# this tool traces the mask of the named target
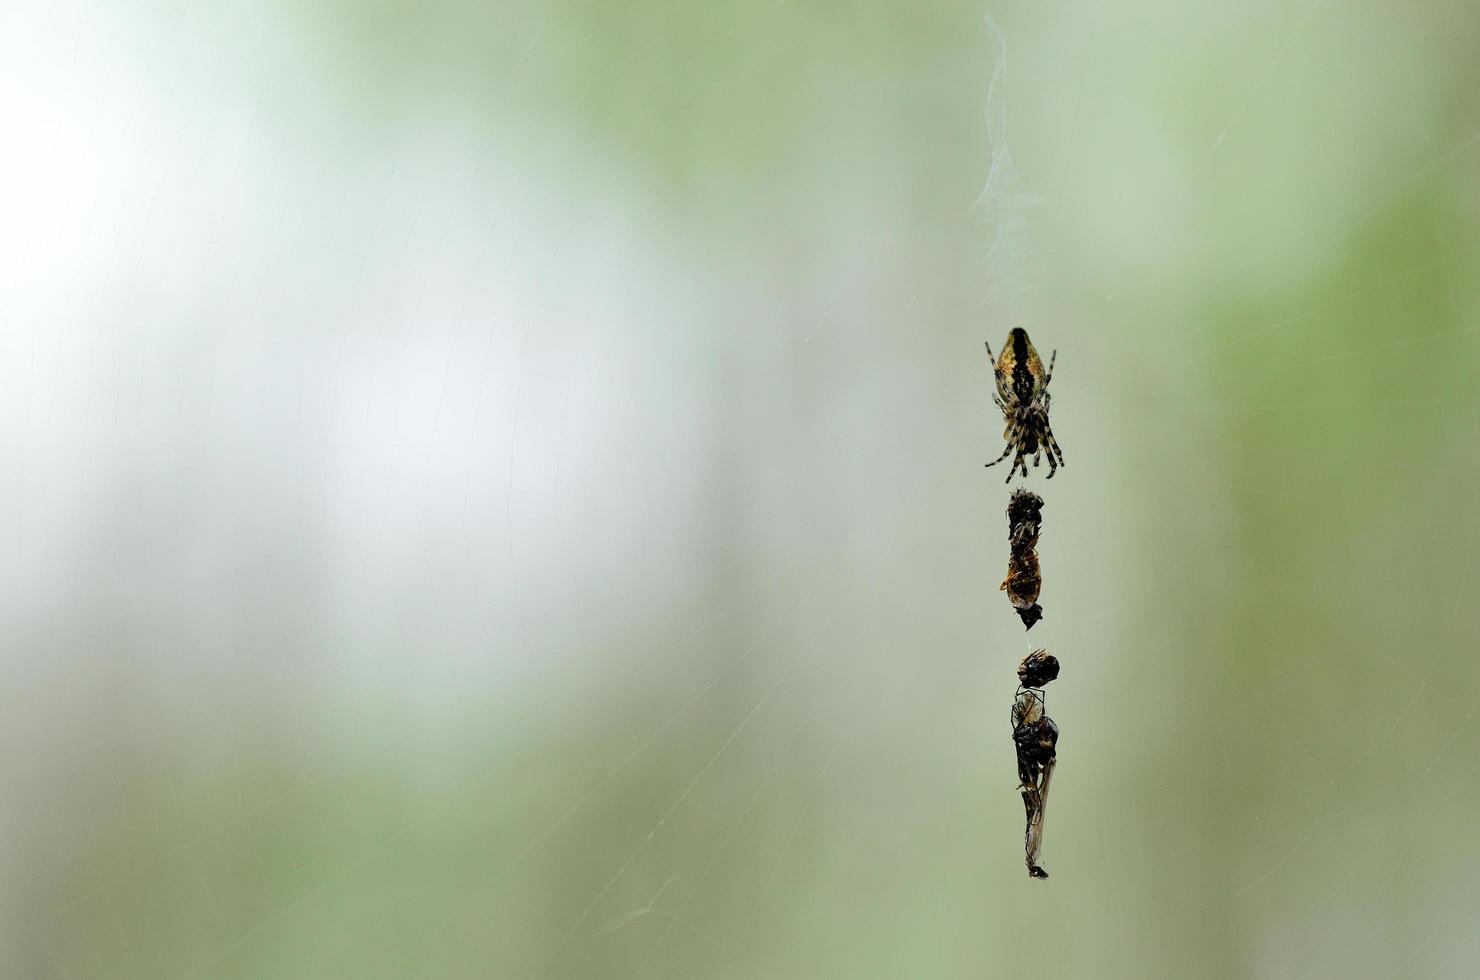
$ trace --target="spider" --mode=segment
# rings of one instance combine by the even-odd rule
[[[1049,420],[1050,395],[1047,390],[1056,360],[1056,350],[1052,353],[1047,373],[1025,330],[1017,326],[1010,331],[1000,357],[994,357],[988,341],[986,347],[989,358],[993,358],[996,387],[993,400],[1002,411],[1006,425],[1004,435],[1007,445],[1000,457],[985,466],[996,465],[1015,451],[1006,482],[1020,469],[1025,478],[1028,474],[1025,458],[1032,455],[1034,468],[1040,465],[1041,456],[1046,452],[1050,466],[1050,480],[1064,460],[1062,452],[1053,435]]]

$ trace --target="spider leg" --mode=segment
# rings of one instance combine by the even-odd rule
[[[1008,473],[1005,483],[1010,482],[1020,465],[1026,478],[1027,473],[1026,466],[1022,463],[1024,456],[1022,449],[1018,448],[1017,455],[1013,460]]]
[[[997,363],[997,359],[991,348],[990,343],[983,341],[994,373],[994,400],[1006,415],[1008,410],[1001,397],[1004,388],[1003,381],[1003,375]]]
[[[1050,382],[1052,377],[1057,353],[1055,349],[1051,354],[1050,364],[1046,373],[1043,386],[1046,389]]]
[[[1060,465],[1066,465],[1065,459],[1061,448],[1054,437],[1050,429],[1046,431],[1046,440],[1051,449],[1052,453],[1058,456],[1058,461]]]
[[[1001,455],[996,459],[984,465],[988,468],[1000,462],[1008,456],[1014,450],[1014,444],[1009,442]]]

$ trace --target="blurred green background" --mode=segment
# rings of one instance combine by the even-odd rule
[[[0,502],[5,542],[0,564],[0,976],[23,978],[494,978],[1471,977],[1480,973],[1480,671],[1476,668],[1480,517],[1480,10],[1472,3],[1195,3],[648,2],[8,3],[0,15]],[[983,344],[1019,323],[1057,360],[1053,422],[1069,461],[1045,495],[1043,622],[1029,636],[1064,662],[1048,704],[1062,731],[1040,883],[1026,878],[1008,716],[1025,635],[998,587],[1007,561],[1000,431]]]

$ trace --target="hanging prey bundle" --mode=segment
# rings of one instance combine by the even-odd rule
[[[1043,610],[1037,602],[1042,582],[1036,547],[1041,530],[1042,497],[1019,487],[1013,494],[1008,506],[1010,556],[1007,576],[999,589],[1005,591],[1027,630],[1044,617]]]
[[[1022,686],[1018,689],[1012,712],[1013,736],[1020,781],[1019,788],[1025,807],[1025,861],[1030,877],[1045,878],[1049,875],[1039,863],[1043,840],[1043,825],[1049,788],[1056,761],[1057,725],[1046,715],[1046,701],[1041,687],[1058,677],[1059,665],[1055,657],[1040,649],[1029,654],[1019,667],[1018,673]]]

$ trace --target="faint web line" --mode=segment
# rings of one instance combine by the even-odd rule
[[[841,743],[835,742],[827,757],[819,768],[817,776],[813,779],[810,794],[782,850],[780,859],[774,862],[758,900],[751,910],[732,947],[724,968],[719,975],[719,980],[726,980],[735,966],[742,948],[774,886],[779,870],[785,863],[801,832],[803,826],[813,811],[819,798],[821,786]]]
[[[840,600],[834,610],[783,671],[685,788],[681,794],[653,826],[644,838],[572,924],[567,928],[546,962],[546,969],[551,966],[579,927],[632,864],[646,849],[658,831],[673,815],[719,759],[792,673],[843,609],[855,599],[862,588],[861,584],[845,599]],[[901,529],[870,566],[864,577],[865,582],[872,578],[873,573],[898,542],[903,534]]]
[[[1254,83],[1218,135],[1209,150],[1210,153],[1217,151],[1257,94],[1261,91],[1271,78],[1276,67],[1284,57],[1296,39],[1323,5],[1326,0],[1315,0],[1256,78]]]

